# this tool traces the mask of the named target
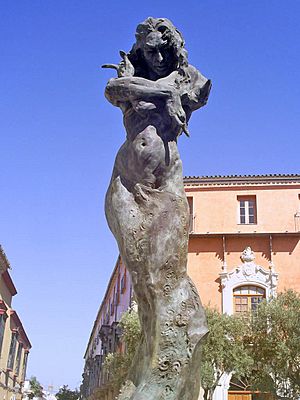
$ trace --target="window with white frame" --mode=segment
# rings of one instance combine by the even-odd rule
[[[256,200],[256,196],[252,196],[246,197],[242,196],[238,196],[239,208],[239,224],[256,224],[257,222],[257,213]]]
[[[256,311],[258,306],[265,297],[266,297],[265,290],[258,286],[248,285],[246,286],[240,286],[234,289],[233,291],[234,313],[239,314],[243,314]]]

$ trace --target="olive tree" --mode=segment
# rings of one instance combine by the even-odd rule
[[[253,360],[249,349],[248,342],[244,340],[248,334],[249,330],[247,322],[243,318],[236,316],[230,316],[213,309],[206,308],[206,312],[209,331],[209,334],[203,347],[202,359],[200,367],[201,381],[201,385],[204,390],[204,399],[212,399],[215,390],[221,378],[224,374],[228,374],[234,372],[237,378],[241,377],[250,373],[253,365]]]
[[[138,342],[140,337],[141,331],[139,319],[138,314],[135,310],[131,308],[123,314],[120,320],[119,325],[122,331],[121,338],[124,347],[124,351],[120,352],[110,353],[107,355],[103,366],[109,374],[110,378],[110,383],[116,390],[116,387],[120,388],[125,381],[127,374],[132,362]]]
[[[277,398],[296,399],[300,397],[300,298],[299,294],[291,290],[279,293],[278,297],[268,302],[263,302],[258,308],[257,313],[252,316],[252,353],[255,367],[253,377],[255,378],[254,386],[260,390],[273,392]]]

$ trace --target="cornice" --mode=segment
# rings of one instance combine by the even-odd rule
[[[2,275],[3,280],[9,291],[12,297],[13,296],[17,294],[17,292],[16,288],[12,280],[8,271],[7,269]]]
[[[300,174],[270,174],[268,175],[235,175],[221,176],[223,175],[215,176],[188,176],[184,177],[184,186],[228,186],[261,185],[279,185],[300,184]]]
[[[7,269],[11,269],[11,267],[7,257],[1,245],[0,246],[0,273],[2,273],[6,271]]]
[[[300,237],[300,232],[298,231],[284,231],[280,232],[279,231],[275,232],[217,232],[195,233],[190,233],[189,236],[191,238],[198,238],[221,237],[219,238],[226,237],[247,237],[249,236],[254,237],[252,236],[259,237],[281,236],[290,237]]]
[[[16,328],[20,336],[22,343],[23,341],[24,347],[25,349],[29,349],[32,347],[30,342],[25,331],[21,321],[16,311],[12,309],[9,312],[11,318],[15,326],[14,328]]]

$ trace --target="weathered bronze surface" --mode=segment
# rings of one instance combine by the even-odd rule
[[[124,400],[197,400],[199,391],[201,340],[207,332],[205,317],[198,293],[186,270],[189,223],[189,211],[182,178],[182,164],[177,147],[177,138],[183,132],[188,135],[188,121],[192,112],[206,104],[211,84],[197,69],[188,64],[184,41],[180,33],[168,19],[149,18],[137,26],[136,41],[130,53],[120,52],[122,59],[119,65],[104,65],[117,70],[118,77],[110,80],[107,85],[105,95],[109,102],[122,109],[127,136],[116,157],[111,181],[107,192],[105,209],[108,223],[118,243],[121,256],[131,275],[142,328],[142,338],[136,352],[133,364],[128,374],[128,383],[118,398]]]

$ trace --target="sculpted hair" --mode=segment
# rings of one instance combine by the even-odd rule
[[[148,78],[148,70],[146,62],[143,55],[143,50],[146,46],[146,40],[148,35],[152,32],[157,31],[162,34],[162,39],[167,42],[173,57],[173,71],[178,71],[182,76],[182,80],[189,79],[187,52],[184,47],[185,42],[180,32],[175,27],[170,20],[163,18],[155,18],[149,17],[137,26],[136,33],[136,41],[128,55],[128,57],[135,69],[135,76],[146,78]]]

